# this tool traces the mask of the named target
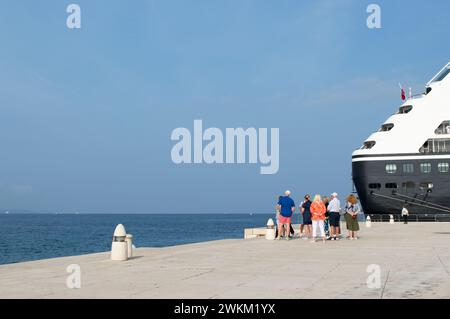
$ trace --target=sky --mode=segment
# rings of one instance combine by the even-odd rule
[[[271,213],[278,197],[288,188],[297,204],[305,194],[329,194],[336,191],[343,197],[352,191],[351,172],[351,153],[401,105],[399,83],[412,88],[414,93],[422,93],[426,82],[450,60],[450,2],[445,0],[423,1],[374,1],[348,0],[280,1],[220,0],[163,1],[45,0],[41,1],[1,0],[0,9],[0,209],[22,209],[41,212],[120,213]],[[279,128],[279,171],[275,174],[260,174],[260,164],[175,164],[170,155],[175,142],[170,139],[173,129],[184,127],[192,132],[195,119],[202,120],[204,128]],[[66,8],[72,2],[81,7],[81,29],[68,29]],[[377,3],[381,10],[381,29],[367,28],[367,5]]]

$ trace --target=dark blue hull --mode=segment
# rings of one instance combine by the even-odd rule
[[[411,214],[417,215],[444,214],[450,214],[450,173],[446,169],[450,159],[421,159],[416,156],[413,160],[406,157],[402,160],[393,160],[388,157],[384,160],[370,160],[370,156],[362,161],[353,161],[352,166],[352,178],[363,209],[366,214],[400,214],[402,209],[405,205]]]

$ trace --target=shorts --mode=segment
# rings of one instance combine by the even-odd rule
[[[286,224],[291,223],[292,217],[287,217],[281,215],[281,214],[279,215],[278,216],[278,220],[279,224]]]
[[[304,213],[303,216],[303,220],[302,224],[305,225],[310,225],[312,224],[311,215],[310,213]]]
[[[335,227],[339,227],[340,225],[340,214],[337,212],[330,212],[329,217],[329,222],[331,226]]]

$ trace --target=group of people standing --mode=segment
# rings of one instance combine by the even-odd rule
[[[339,240],[341,236],[340,223],[342,209],[340,201],[337,193],[332,193],[330,198],[326,197],[322,198],[319,194],[315,195],[312,201],[309,195],[305,195],[303,200],[299,207],[302,218],[299,232],[300,238],[307,239],[312,238],[311,242],[316,242],[318,229],[323,242],[327,240]],[[279,196],[276,208],[277,221],[278,225],[277,230],[277,237],[278,241],[283,235],[288,241],[294,233],[292,226],[292,217],[296,209],[295,203],[291,196],[291,191],[286,191],[284,196]],[[358,239],[357,233],[359,230],[358,216],[361,212],[357,199],[352,193],[346,198],[347,202],[344,209],[344,215],[348,232],[347,239]]]

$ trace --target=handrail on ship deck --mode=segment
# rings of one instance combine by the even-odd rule
[[[433,83],[438,76],[444,71],[448,68],[450,68],[450,62],[449,62],[428,82],[426,84],[427,88],[431,83]]]

